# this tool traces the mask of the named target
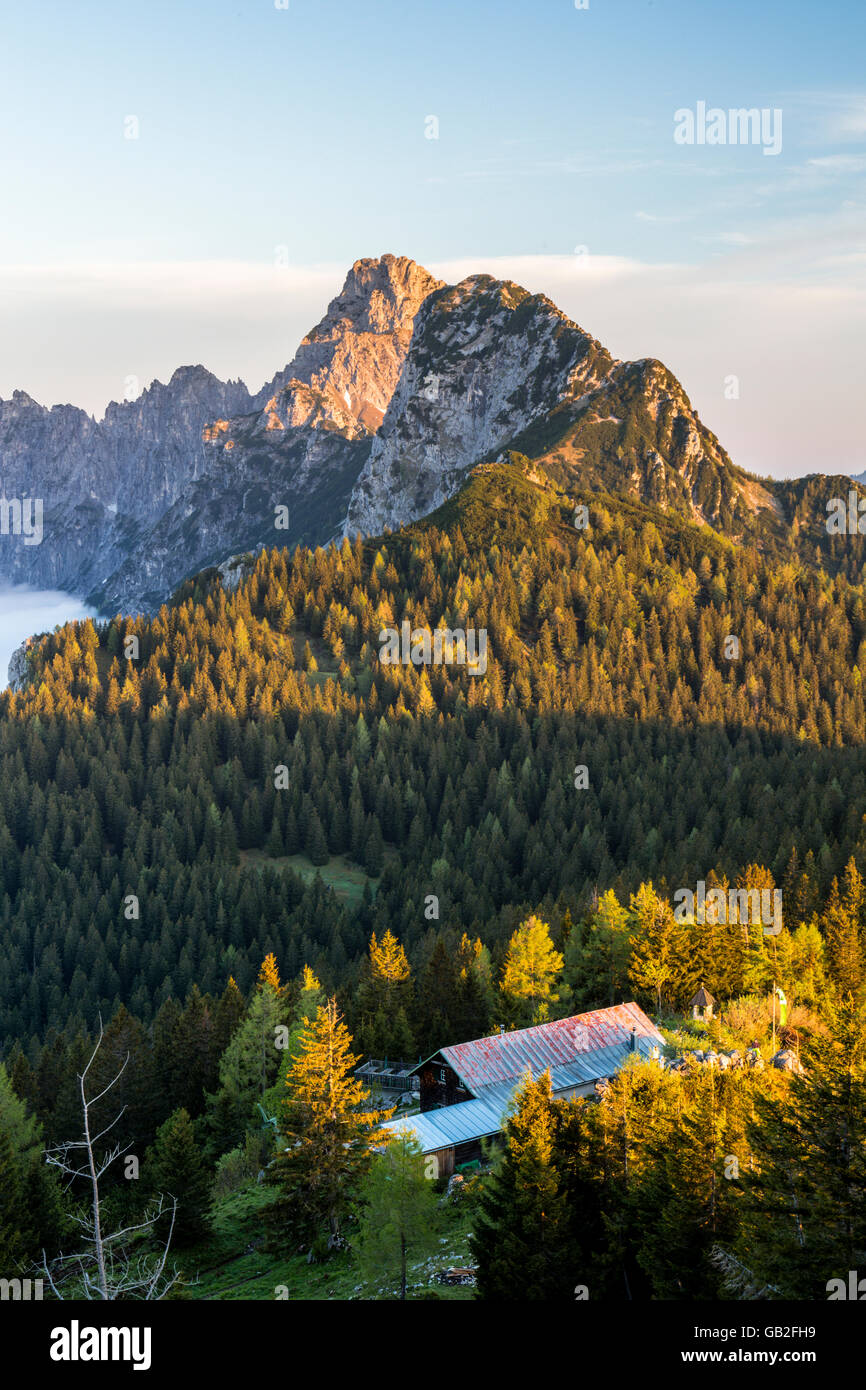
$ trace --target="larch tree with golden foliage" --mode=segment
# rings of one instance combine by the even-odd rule
[[[553,946],[549,925],[532,914],[514,933],[510,940],[503,970],[500,987],[508,1020],[521,1028],[548,1020],[551,1005],[560,1001],[555,986],[563,967],[563,957]]]
[[[271,951],[265,958],[261,965],[256,986],[260,989],[264,986],[270,986],[277,995],[282,994],[282,987],[280,981],[278,968],[275,955]]]
[[[269,1118],[279,1114],[286,1096],[287,1079],[300,1052],[304,1031],[315,1019],[319,1010],[326,1002],[325,992],[312,969],[304,965],[299,983],[297,1002],[293,1010],[287,1036],[284,1041],[279,1072],[272,1087],[267,1091],[263,1099],[263,1107]]]
[[[269,1177],[280,1192],[268,1215],[272,1244],[281,1245],[287,1240],[317,1240],[326,1232],[328,1249],[341,1245],[341,1225],[356,1200],[358,1187],[370,1167],[373,1145],[383,1140],[378,1127],[382,1115],[359,1108],[369,1100],[369,1093],[353,1074],[361,1059],[352,1052],[352,1039],[337,1009],[335,998],[328,1000],[303,1030],[297,1056],[286,1078],[287,1092],[280,1121],[283,1146],[270,1170]]]

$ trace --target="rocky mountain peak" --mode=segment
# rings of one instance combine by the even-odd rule
[[[293,360],[254,398],[258,409],[267,409],[291,381],[303,383],[333,401],[335,420],[347,410],[370,435],[379,428],[399,379],[419,309],[427,298],[444,285],[411,259],[386,254],[377,259],[367,258],[356,261],[348,272],[341,292],[332,300],[324,317],[303,339]]]
[[[211,372],[201,364],[177,367],[173,372],[168,384],[168,388],[173,390],[194,388],[203,383],[210,385],[219,384],[219,379]]]
[[[309,337],[317,337],[321,330],[349,330],[358,333],[392,333],[411,332],[418,309],[429,294],[445,285],[411,259],[387,253],[379,258],[366,258],[356,261],[348,272],[342,291],[332,301],[324,318]]]
[[[36,401],[26,392],[19,389],[14,389],[9,403],[19,408],[24,408],[33,407],[37,409],[41,409]]]
[[[443,504],[470,466],[489,458],[564,398],[594,390],[611,370],[612,359],[605,350],[542,295],[533,295],[516,284],[479,273],[441,290],[421,308],[400,380],[349,504],[346,531],[374,532],[408,522]]]

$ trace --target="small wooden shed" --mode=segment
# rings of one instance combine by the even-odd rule
[[[713,1009],[716,1002],[703,985],[702,985],[691,1002],[694,1019],[709,1022],[713,1016]]]

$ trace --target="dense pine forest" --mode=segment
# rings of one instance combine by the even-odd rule
[[[415,1217],[409,1244],[427,1258],[432,1228],[476,1260],[480,1297],[573,1299],[576,1284],[603,1298],[822,1297],[827,1278],[853,1267],[866,1242],[863,1192],[866,874],[866,599],[859,537],[831,565],[742,547],[662,511],[606,495],[572,496],[518,455],[475,470],[463,492],[427,520],[373,540],[249,556],[239,587],[228,593],[213,570],[189,582],[155,617],[70,624],[32,647],[27,688],[0,696],[0,1046],[0,1170],[8,1176],[0,1216],[0,1248],[22,1268],[67,1247],[75,1184],[64,1192],[41,1154],[80,1133],[79,1075],[105,1025],[93,1072],[94,1094],[130,1058],[113,1096],[126,1106],[115,1137],[142,1158],[140,1182],[106,1179],[107,1205],[124,1219],[171,1182],[183,1192],[173,1241],[184,1270],[169,1295],[194,1297],[207,1252],[236,1237],[225,1211],[244,1211],[262,1260],[299,1259],[306,1271],[352,1264],[344,1296],[399,1296],[368,1272],[388,1266],[373,1116],[352,1079],[351,1059],[365,1054],[414,1060],[449,1044],[634,998],[657,1017],[675,1051],[693,1051],[702,1038],[685,1016],[700,984],[726,1004],[713,1044],[767,1050],[777,1035],[767,996],[781,986],[792,1006],[786,1037],[810,1062],[806,1072],[625,1069],[594,1104],[553,1102],[544,1077],[528,1083],[490,1173],[437,1200],[416,1180],[422,1158],[409,1147],[392,1161]],[[783,890],[784,926],[778,937],[676,921],[671,895],[698,882]],[[408,620],[413,627],[487,630],[488,667],[383,665],[379,634]],[[314,1108],[315,1053],[336,1043],[343,1065],[346,1172],[311,1199],[309,1173],[321,1170],[324,1140],[301,1121]],[[514,1195],[532,1163],[549,1243],[535,1250],[536,1208]],[[325,1296],[263,1273],[260,1290],[203,1296]],[[521,988],[536,941],[542,984]],[[286,1047],[264,1046],[283,1027]],[[790,1191],[803,1213],[790,1224]]]

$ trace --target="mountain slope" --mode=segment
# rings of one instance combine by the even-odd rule
[[[785,890],[785,928],[809,921],[853,856],[863,863],[866,760],[864,587],[761,555],[673,512],[604,493],[590,500],[588,529],[573,526],[573,499],[536,465],[512,455],[507,462],[480,465],[438,513],[388,535],[322,549],[274,550],[259,556],[235,590],[224,592],[214,573],[200,575],[152,619],[70,624],[29,653],[32,678],[22,691],[0,693],[0,863],[7,967],[0,980],[0,1027],[18,1038],[121,1000],[148,1019],[170,989],[185,997],[195,977],[216,996],[230,973],[252,990],[260,962],[272,948],[292,980],[310,959],[327,981],[351,991],[368,933],[385,922],[429,958],[428,892],[441,900],[443,930],[478,933],[502,948],[528,904],[572,910],[612,886],[623,901],[650,874],[663,895],[716,873],[732,882],[751,865],[763,865]],[[381,626],[406,622],[484,627],[489,633],[489,664],[476,678],[460,666],[386,665],[378,659]],[[379,884],[350,905],[329,891],[328,856]],[[141,898],[141,920],[119,930],[127,888]],[[781,950],[777,967],[801,979],[801,956]],[[743,644],[736,662],[724,650],[731,631]],[[141,642],[137,661],[123,654],[132,630]],[[590,772],[587,787],[574,784],[578,764]],[[289,771],[283,788],[272,772],[278,763]]]
[[[456,489],[468,468],[510,447],[538,461],[564,484],[629,494],[736,536],[760,531],[756,516],[770,528],[785,515],[772,488],[736,468],[714,435],[702,424],[677,379],[657,360],[620,363],[542,295],[532,296],[515,285],[479,275],[432,296],[421,311],[403,374],[349,504],[347,530],[375,531],[405,523],[437,506]]]
[[[388,255],[356,262],[322,320],[305,337],[292,361],[253,397],[242,382],[223,383],[202,367],[179,368],[167,386],[155,381],[136,401],[112,403],[100,423],[70,405],[45,409],[21,391],[0,405],[0,482],[6,497],[40,497],[44,503],[44,541],[28,547],[8,537],[0,548],[0,578],[60,587],[82,594],[104,611],[154,609],[189,573],[271,539],[325,541],[341,528],[351,490],[400,374],[419,304],[442,284],[408,259]],[[289,506],[289,531],[274,532],[274,507]]]
[[[404,370],[349,506],[346,529],[373,532],[411,520],[441,503],[457,487],[466,468],[509,443],[532,422],[549,412],[568,391],[591,390],[611,371],[612,359],[598,343],[569,321],[549,300],[488,276],[476,276],[433,294],[420,311]]]
[[[121,624],[113,623],[98,636],[103,655],[91,663],[92,636],[79,644],[72,629],[38,644],[27,659],[37,677],[23,697],[33,713],[126,710],[141,719],[158,710],[270,713],[286,705],[399,715],[408,710],[450,712],[468,706],[553,709],[674,724],[721,724],[731,729],[757,726],[793,739],[864,746],[866,739],[862,674],[866,667],[866,584],[744,547],[675,511],[599,491],[591,498],[587,528],[574,526],[575,496],[524,456],[510,453],[505,461],[476,466],[459,492],[429,516],[382,537],[320,549],[271,549],[242,566],[230,584],[213,568],[182,585],[168,609],[136,624],[141,646],[139,661],[122,660]],[[489,661],[477,679],[448,663],[427,670],[380,662],[381,630],[406,621],[415,626],[484,629],[489,635]],[[309,642],[319,668],[307,677],[298,658]],[[736,634],[741,649],[732,657],[725,645]]]

